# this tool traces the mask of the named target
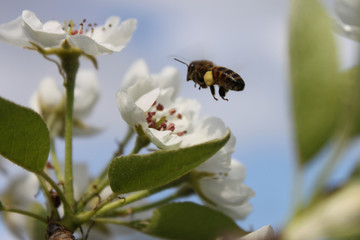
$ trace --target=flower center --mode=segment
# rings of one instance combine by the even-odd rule
[[[164,106],[160,103],[158,103],[155,101],[152,106],[147,113],[146,119],[149,128],[153,128],[157,130],[162,131],[168,130],[171,131],[179,136],[183,136],[188,131],[175,132],[175,121],[181,120],[183,118],[182,117],[181,113],[177,113],[177,111],[174,107],[166,111],[164,111]]]
[[[97,28],[97,23],[87,23],[87,19],[83,19],[81,23],[76,26],[76,24],[71,20],[67,23],[68,22],[64,21],[64,25],[63,30],[67,32],[70,35],[74,35],[81,34],[88,35],[89,33],[90,37],[94,32],[96,26]],[[106,31],[107,28],[111,28],[112,26],[111,24],[107,24],[109,25],[107,26],[102,27],[101,31]]]

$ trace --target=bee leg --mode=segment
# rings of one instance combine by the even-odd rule
[[[218,100],[215,96],[215,90],[214,85],[211,85],[210,87],[211,93],[213,97],[217,102]]]
[[[225,96],[227,91],[226,90],[224,87],[219,87],[219,94],[223,100],[229,101],[227,100],[229,99],[225,98]]]

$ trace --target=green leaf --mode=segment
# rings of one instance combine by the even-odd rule
[[[171,203],[163,206],[155,210],[152,219],[135,221],[129,223],[129,226],[147,234],[162,238],[170,239],[193,240],[208,240],[221,239],[220,236],[230,236],[235,239],[248,233],[243,230],[230,218],[222,213],[205,206],[198,205],[190,202],[185,202],[181,203]]]
[[[0,211],[4,210],[5,207],[4,206],[2,202],[0,200]]]
[[[163,185],[175,180],[180,177],[186,174],[212,156],[226,144],[230,137],[230,133],[229,129],[224,137],[200,144],[185,148],[173,150],[162,150],[143,155],[131,155],[118,157],[113,159],[109,167],[109,180],[111,188],[115,193],[127,193],[151,188]]]
[[[40,116],[32,110],[18,105],[0,97],[0,154],[11,161],[28,170],[34,172],[42,171],[46,163],[48,157],[50,146],[49,133],[46,125]]]
[[[290,29],[290,50],[291,84],[292,90],[293,110],[298,151],[301,166],[307,164],[314,156],[326,143],[333,134],[337,120],[341,103],[340,98],[342,90],[342,82],[338,74],[338,67],[336,50],[331,21],[322,5],[317,0],[294,0],[292,6]]]

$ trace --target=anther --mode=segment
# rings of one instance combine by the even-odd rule
[[[173,108],[169,110],[169,114],[172,115],[176,113],[176,109]]]
[[[182,115],[179,113],[178,112],[177,117],[178,119],[182,119]]]
[[[174,131],[175,129],[175,124],[174,123],[170,123],[167,129],[171,131]]]
[[[164,106],[163,105],[159,103],[156,108],[158,111],[162,111],[164,108]]]

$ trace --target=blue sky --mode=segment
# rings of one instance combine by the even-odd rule
[[[122,52],[98,57],[99,69],[98,74],[101,84],[101,97],[92,115],[86,121],[92,124],[104,127],[105,131],[97,137],[90,139],[76,139],[74,147],[75,162],[90,162],[89,170],[93,175],[110,158],[116,147],[116,139],[120,140],[126,131],[126,126],[117,109],[115,95],[128,68],[135,60],[142,58],[146,60],[152,73],[157,73],[167,65],[176,66],[181,72],[184,80],[179,96],[197,99],[202,105],[202,116],[219,116],[232,131],[237,138],[235,158],[241,161],[247,168],[246,184],[253,188],[257,195],[252,201],[255,211],[244,221],[238,223],[245,228],[257,228],[269,224],[280,228],[290,213],[291,205],[291,192],[295,158],[291,119],[291,98],[289,90],[287,45],[289,9],[289,0],[216,1],[193,1],[189,0],[159,1],[131,1],[101,0],[75,1],[17,0],[2,0],[0,23],[8,22],[20,15],[23,9],[33,10],[43,22],[51,19],[80,21],[84,18],[91,22],[103,23],[109,15],[119,15],[122,19],[131,18],[138,18],[138,28],[129,44]],[[44,60],[39,54],[0,43],[0,70],[2,76],[0,80],[0,95],[20,104],[27,105],[31,94],[36,90],[39,80],[47,75],[58,77],[60,85],[61,80],[54,65]],[[198,91],[191,83],[185,81],[186,67],[172,60],[173,55],[190,60],[207,59],[232,69],[240,74],[247,84],[243,92],[228,92],[229,102],[213,100],[209,90]],[[341,37],[337,37],[339,44],[341,63],[344,68],[351,66],[355,60],[354,43]],[[342,179],[354,162],[354,150],[348,153],[344,167],[338,169],[335,179]],[[321,164],[312,165],[307,178],[311,179]],[[90,63],[83,58],[80,67],[91,67]],[[58,148],[62,149],[63,144],[60,140]]]

